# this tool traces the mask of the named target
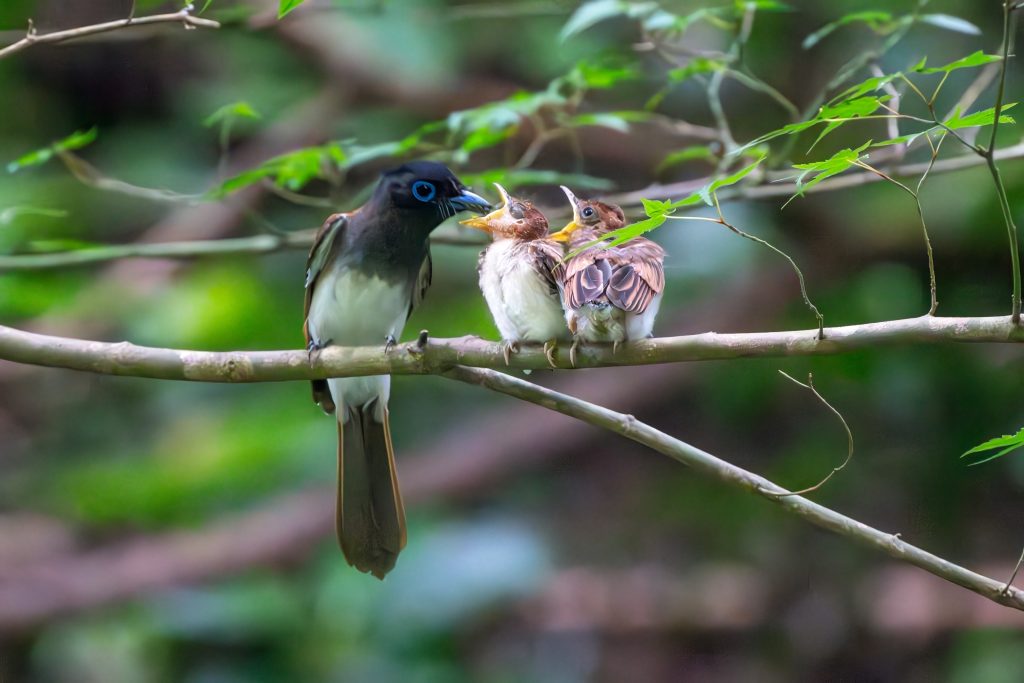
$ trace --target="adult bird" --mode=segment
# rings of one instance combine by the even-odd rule
[[[583,200],[577,197],[566,186],[561,186],[573,208],[573,220],[551,238],[568,244],[571,250],[585,248],[566,262],[560,283],[567,326],[575,339],[569,355],[574,365],[576,349],[581,342],[612,342],[617,346],[620,342],[650,337],[661,302],[664,286],[664,249],[646,238],[636,238],[620,246],[606,248],[598,244],[585,247],[609,232],[625,226],[625,217],[621,207],[594,200]]]
[[[396,343],[412,310],[421,301],[432,279],[428,236],[441,222],[465,209],[482,213],[491,209],[487,201],[467,189],[445,165],[418,160],[383,173],[370,200],[356,211],[331,215],[319,231],[308,258],[305,291],[305,336],[311,353],[330,345],[357,346],[384,343],[387,350]],[[336,527],[339,543],[348,563],[381,579],[392,569],[406,541],[405,515],[397,479],[389,423],[390,375],[312,381],[313,400],[327,413],[336,413],[338,433],[338,490]]]
[[[560,269],[564,250],[561,245],[548,237],[548,222],[544,214],[529,202],[512,196],[499,184],[494,183],[502,199],[501,207],[485,216],[475,216],[460,222],[493,235],[493,242],[481,253],[478,265],[480,287],[503,340],[506,365],[510,353],[518,350],[518,342],[543,342],[545,353],[551,366],[555,365],[553,354],[558,339],[568,339],[558,287],[556,271]]]

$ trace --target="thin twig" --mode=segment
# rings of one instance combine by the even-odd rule
[[[936,145],[932,147],[932,156],[928,167],[918,183],[916,191],[908,186],[883,172],[862,161],[854,162],[857,166],[865,169],[899,188],[911,196],[914,200],[925,243],[929,274],[930,296],[930,304],[928,315],[935,315],[938,303],[937,298],[937,283],[933,250],[925,219],[923,207],[919,194],[920,188],[934,164],[940,148]]]
[[[56,152],[59,158],[74,178],[85,185],[97,189],[155,202],[194,205],[200,203],[205,199],[203,194],[184,194],[173,191],[139,186],[114,178],[105,175],[94,166],[77,155],[69,151],[63,150]]]
[[[1003,588],[1004,593],[1008,593],[1012,588],[1013,583],[1017,576],[1022,566],[1024,566],[1024,549],[1021,554],[1010,577]]]
[[[187,6],[177,12],[141,17],[134,17],[70,29],[44,34],[31,30],[19,41],[0,49],[0,60],[37,44],[51,44],[63,42],[86,36],[108,32],[128,27],[162,23],[179,23],[192,28],[200,27],[213,29],[220,28],[220,22],[193,16],[191,6]]]
[[[846,433],[848,442],[848,451],[845,459],[818,483],[810,487],[790,493],[781,494],[782,496],[805,495],[819,489],[825,484],[837,473],[844,469],[851,460],[854,452],[854,441],[852,432],[847,422],[839,410],[837,409],[819,393],[813,383],[813,377],[809,372],[807,383],[801,382],[783,371],[779,370],[780,374],[796,384],[811,391],[840,421]]]
[[[793,258],[783,251],[767,241],[744,231],[731,224],[725,219],[716,194],[711,194],[718,215],[719,223],[738,235],[762,245],[778,254],[787,260],[794,271],[798,279],[801,295],[806,306],[811,310],[818,322],[818,339],[824,339],[824,317],[809,297],[806,286],[805,277]]]

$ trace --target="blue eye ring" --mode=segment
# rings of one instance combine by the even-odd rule
[[[411,188],[413,196],[418,200],[422,202],[429,202],[435,198],[437,191],[435,185],[427,181],[418,180],[413,183]]]

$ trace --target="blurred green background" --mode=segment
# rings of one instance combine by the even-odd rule
[[[346,567],[333,539],[334,425],[309,400],[307,384],[205,385],[103,377],[0,363],[0,681],[488,681],[1019,681],[1024,664],[1023,616],[807,525],[761,500],[719,486],[633,444],[530,405],[432,377],[394,379],[392,427],[409,508],[410,542],[395,571],[382,583]],[[585,93],[575,113],[636,111],[665,84],[665,68],[646,52],[637,22],[613,17],[563,41],[558,36],[577,3],[311,0],[278,22],[275,2],[214,0],[203,15],[224,22],[217,32],[164,24],[27,50],[0,61],[0,159],[5,163],[77,131],[97,127],[97,141],[76,152],[104,177],[167,193],[108,191],[79,181],[55,160],[0,177],[0,254],[70,249],[93,244],[241,237],[316,227],[332,207],[354,207],[404,137],[452,113],[546,87],[579,64],[638,60],[637,77]],[[1024,541],[1024,457],[968,469],[957,456],[981,441],[1024,425],[1024,363],[1014,347],[946,346],[870,350],[829,358],[736,361],[531,375],[531,379],[622,411],[788,487],[818,482],[846,453],[845,435],[833,414],[777,372],[806,376],[844,413],[857,441],[853,462],[813,498],[854,517],[998,579],[1008,575]],[[301,344],[302,249],[167,262],[130,260],[90,266],[0,273],[0,323],[43,333],[209,350],[298,348]],[[787,249],[804,269],[811,295],[831,325],[918,316],[928,309],[926,262],[913,201],[893,186],[879,184],[838,192],[724,205],[731,222]],[[791,271],[777,256],[712,224],[672,221],[653,235],[670,252],[659,335],[812,328]],[[1009,312],[1009,267],[1001,218],[990,178],[978,167],[932,177],[921,194],[936,253],[941,315],[1001,315]],[[555,181],[574,180],[582,193],[639,191],[652,183],[702,178],[712,169],[701,160],[659,169],[665,155],[695,143],[661,120],[585,127],[546,146],[528,166],[548,173],[517,191],[545,206],[562,206]],[[802,39],[848,11],[910,12],[917,3],[791,0],[792,12],[758,12],[746,58],[748,66],[802,109],[844,63],[882,40],[865,26],[848,26],[808,51]],[[405,334],[497,336],[475,283],[476,247],[437,245],[433,288]],[[972,36],[921,23],[879,61],[890,72],[928,57],[931,65],[999,47],[1000,3],[932,0],[926,11],[961,16],[983,30]],[[471,182],[486,170],[517,185],[531,179],[504,172],[528,150],[541,109],[475,145],[449,131],[405,153],[443,157]],[[316,156],[310,181],[291,188],[326,202],[310,207],[261,182],[214,200],[195,197],[276,155],[335,140],[348,161],[327,170]],[[0,5],[3,45],[21,38],[29,16],[43,32],[127,16],[127,0],[7,0]],[[771,100],[727,79],[721,95],[737,141],[746,141],[788,122]],[[714,127],[702,86],[689,81],[673,90],[657,110],[668,119]],[[850,125],[816,155],[886,136],[884,123]],[[682,41],[695,50],[726,50],[730,32],[700,23]],[[260,115],[233,119],[229,134],[203,121],[218,108],[241,100]],[[1021,163],[1002,166],[1018,221],[1024,193]],[[949,110],[977,73],[952,76],[938,109]],[[1019,100],[1022,73],[1012,64],[1007,100]],[[664,7],[682,14],[712,3],[679,1]],[[1008,146],[1021,136],[1009,125],[999,137]],[[139,16],[169,8],[139,1]],[[976,106],[991,107],[991,87]]]

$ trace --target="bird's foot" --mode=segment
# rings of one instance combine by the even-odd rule
[[[506,366],[510,366],[510,359],[512,354],[519,352],[519,346],[516,341],[506,340],[502,344],[502,348],[503,356]]]
[[[543,348],[546,360],[552,369],[557,369],[556,355],[557,347],[557,339],[552,339],[545,342]]]
[[[408,347],[408,352],[413,355],[417,356],[421,356],[426,349],[429,337],[428,330],[420,330],[420,332],[414,345]]]
[[[613,355],[617,354],[619,348],[623,341],[619,340],[615,340],[614,342],[613,340]]]
[[[570,348],[570,354],[569,352],[571,367],[576,368],[577,366],[576,360],[577,358],[577,352],[581,344],[579,337],[575,337],[572,344]]]
[[[385,345],[384,350],[385,354],[389,353],[396,345],[397,341],[392,334],[388,334],[385,338]]]
[[[319,359],[320,354],[323,349],[331,344],[333,340],[328,340],[320,342],[317,342],[311,339],[307,344],[307,355],[310,366],[313,366]]]

